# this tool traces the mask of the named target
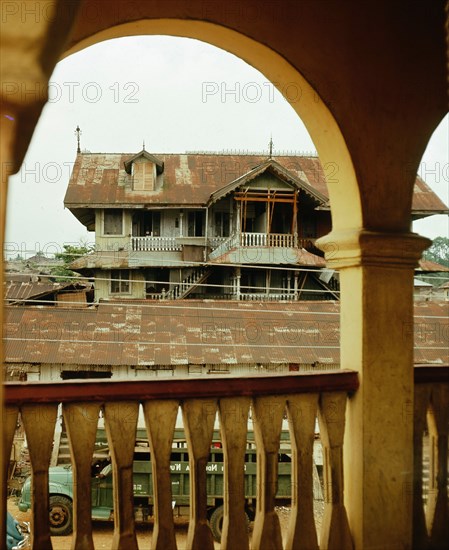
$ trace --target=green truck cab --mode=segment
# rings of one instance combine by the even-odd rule
[[[49,469],[49,511],[50,531],[52,535],[67,535],[71,533],[73,520],[73,475],[71,465],[53,467]],[[137,522],[148,522],[153,514],[152,464],[149,449],[136,447],[133,474],[135,518]],[[206,467],[207,475],[207,501],[209,521],[214,538],[220,542],[223,516],[223,468],[223,448],[212,446],[209,461]],[[171,484],[174,513],[178,515],[188,515],[190,498],[189,489],[189,464],[187,447],[177,447],[172,449],[171,460]],[[92,520],[113,520],[113,492],[112,473],[110,472],[104,477],[92,477]],[[249,521],[254,519],[255,513],[256,479],[256,450],[252,448],[246,450],[244,470],[245,490],[245,508]],[[279,456],[278,473],[279,471],[277,499],[280,505],[290,503],[291,497],[291,456],[286,452],[281,452]],[[31,508],[30,477],[23,485],[19,508],[22,512]]]

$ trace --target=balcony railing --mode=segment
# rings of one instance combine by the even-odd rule
[[[62,410],[69,439],[74,475],[74,500],[75,518],[72,548],[93,549],[90,502],[91,468],[99,411],[103,409],[114,470],[114,547],[135,550],[137,546],[134,522],[132,466],[139,403],[143,406],[153,463],[154,515],[153,548],[176,549],[170,487],[170,450],[178,408],[182,410],[190,463],[190,518],[187,547],[212,550],[213,542],[206,520],[206,464],[208,459],[216,414],[219,418],[224,455],[224,485],[225,519],[223,524],[222,549],[248,549],[249,543],[243,503],[243,468],[249,412],[253,418],[257,451],[257,508],[251,544],[252,549],[266,548],[267,540],[276,548],[282,548],[279,522],[274,507],[277,479],[277,460],[283,416],[287,412],[292,448],[292,508],[285,548],[352,548],[350,529],[344,507],[343,466],[343,444],[347,396],[359,388],[356,372],[340,371],[270,376],[114,382],[10,383],[5,384],[5,457],[9,454],[19,413],[26,432],[33,476],[32,485],[33,498],[32,525],[34,549],[51,548],[48,520],[48,473],[59,404]],[[449,366],[433,367],[415,367],[415,388],[414,409],[404,408],[404,414],[414,417],[414,462],[413,483],[404,489],[404,498],[413,497],[413,548],[445,548],[449,537],[448,495]],[[324,462],[324,520],[319,534],[316,530],[313,513],[312,453],[316,416],[319,420]]]
[[[182,251],[182,245],[178,244],[175,237],[153,236],[131,236],[131,247],[132,251]]]
[[[292,248],[297,247],[297,236],[292,234],[258,233],[241,233],[240,240],[240,246],[245,247],[251,247],[258,246],[263,247],[267,246],[269,247]]]
[[[310,248],[314,245],[315,239],[309,238],[302,238],[292,234],[262,233],[244,232],[239,235],[234,233],[230,237],[224,238],[217,237],[209,239],[209,244],[213,249],[210,255],[210,259],[215,259],[233,249],[239,247],[261,247],[284,248]]]
[[[260,293],[239,293],[240,300],[245,301],[293,301],[298,299],[298,293],[291,292],[287,292],[268,293],[264,292]]]
[[[32,536],[34,549],[51,548],[48,520],[48,476],[58,405],[62,403],[62,411],[69,440],[74,476],[74,526],[72,548],[93,549],[90,496],[91,488],[91,465],[99,413],[103,409],[113,467],[114,499],[114,548],[137,549],[132,493],[133,489],[132,468],[136,429],[140,403],[143,407],[152,458],[154,507],[153,548],[176,549],[175,543],[170,474],[170,450],[179,406],[182,412],[190,463],[190,518],[186,547],[191,549],[212,550],[214,545],[207,519],[206,465],[208,460],[217,413],[219,418],[224,457],[224,514],[222,548],[243,550],[250,547],[244,507],[244,465],[249,412],[252,411],[257,452],[257,507],[251,545],[253,549],[266,548],[267,541],[271,541],[271,547],[282,548],[280,525],[274,506],[277,489],[278,457],[283,417],[288,414],[292,451],[292,510],[286,544],[288,548],[318,548],[341,547],[341,541],[350,541],[350,535],[343,502],[343,443],[347,395],[358,388],[357,373],[350,371],[335,371],[326,373],[236,378],[232,377],[169,381],[83,382],[6,384],[6,449],[10,449],[19,413],[25,429],[32,469]],[[325,521],[320,534],[316,531],[313,512],[313,447],[317,414],[319,419],[324,458]]]
[[[413,548],[439,549],[445,547],[449,539],[448,466],[449,395],[449,366],[437,367],[422,366],[415,369],[414,424],[414,461],[413,488],[409,489],[413,491]]]

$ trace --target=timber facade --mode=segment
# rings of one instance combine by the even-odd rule
[[[209,154],[151,154],[144,149],[135,155],[78,153],[64,203],[88,230],[95,231],[95,252],[72,263],[73,270],[95,277],[95,299],[149,299],[153,300],[206,299],[276,301],[339,299],[339,281],[337,272],[325,268],[323,253],[315,245],[315,240],[332,230],[326,178],[336,178],[339,172],[335,166],[322,166],[318,157]],[[416,219],[449,210],[421,179],[417,178],[411,218]]]

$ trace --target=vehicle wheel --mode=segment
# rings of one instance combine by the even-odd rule
[[[209,522],[212,533],[214,538],[217,542],[221,542],[222,531],[224,514],[224,506],[222,505],[215,509],[211,515]]]
[[[67,497],[59,495],[54,495],[49,497],[49,513],[50,533],[54,536],[59,536],[68,535],[72,532],[73,510],[72,501]]]
[[[221,542],[223,524],[224,514],[224,506],[222,505],[215,509],[211,515],[209,522],[212,533],[214,538],[217,542]],[[249,530],[250,521],[247,513],[245,512],[246,522]]]

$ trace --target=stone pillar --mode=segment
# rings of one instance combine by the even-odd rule
[[[419,258],[430,241],[413,233],[393,234],[354,230],[340,233],[333,233],[319,240],[319,245],[326,253],[327,266],[340,269],[341,299],[341,367],[358,371],[360,380],[360,389],[348,400],[347,419],[344,447],[344,498],[355,549],[379,548],[395,550],[411,548],[412,534],[413,409],[413,274]]]

